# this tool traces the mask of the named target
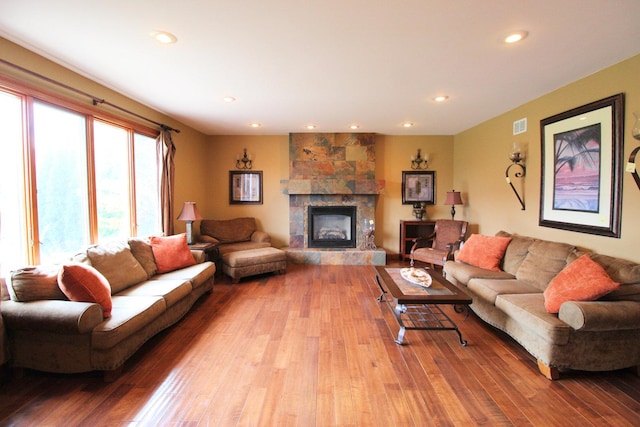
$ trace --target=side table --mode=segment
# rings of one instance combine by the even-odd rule
[[[206,261],[211,261],[217,264],[219,257],[219,249],[215,243],[192,243],[194,244],[188,245],[191,250],[201,251],[204,252]]]

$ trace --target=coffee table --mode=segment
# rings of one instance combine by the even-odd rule
[[[461,333],[456,324],[442,309],[441,305],[453,305],[455,312],[465,314],[463,321],[468,317],[468,305],[472,303],[472,299],[461,290],[446,280],[439,272],[429,269],[425,270],[431,276],[432,282],[430,287],[421,286],[403,278],[401,272],[403,268],[384,266],[376,266],[376,279],[382,293],[378,298],[379,302],[385,301],[394,315],[400,326],[396,343],[402,346],[405,330],[452,330],[457,333],[461,345],[466,346],[467,341],[463,339]]]

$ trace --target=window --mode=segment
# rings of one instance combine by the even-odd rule
[[[3,178],[0,182],[0,276],[6,276],[10,270],[28,264],[65,262],[77,251],[90,243],[125,238],[129,236],[159,234],[161,229],[154,131],[92,112],[70,106],[64,101],[35,99],[31,94],[0,88],[0,113],[4,135],[0,142],[3,154],[0,161]],[[31,135],[26,130],[29,122],[33,123]]]

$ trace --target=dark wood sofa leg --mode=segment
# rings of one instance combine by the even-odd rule
[[[544,363],[538,359],[537,363],[539,371],[548,379],[551,380],[556,380],[560,378],[560,373],[558,368],[556,367],[552,367],[548,366]]]

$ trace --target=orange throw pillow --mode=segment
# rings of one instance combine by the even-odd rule
[[[181,234],[164,237],[151,237],[150,242],[157,266],[157,273],[164,273],[197,264],[187,244],[186,233]]]
[[[500,271],[500,262],[503,257],[507,247],[511,241],[511,237],[488,236],[477,234],[472,234],[463,245],[455,260],[457,260],[482,268],[494,271]]]
[[[605,295],[618,288],[620,284],[613,281],[607,274],[603,267],[591,259],[588,254],[584,254],[564,268],[549,284],[543,294],[544,298],[545,309],[550,313],[558,313],[561,305],[567,301],[593,301]]]
[[[106,278],[96,269],[85,264],[67,264],[62,266],[58,275],[58,284],[61,290],[71,301],[84,302],[91,302],[100,304],[103,310],[103,314],[104,318],[111,317],[112,306],[111,289],[110,285]]]

